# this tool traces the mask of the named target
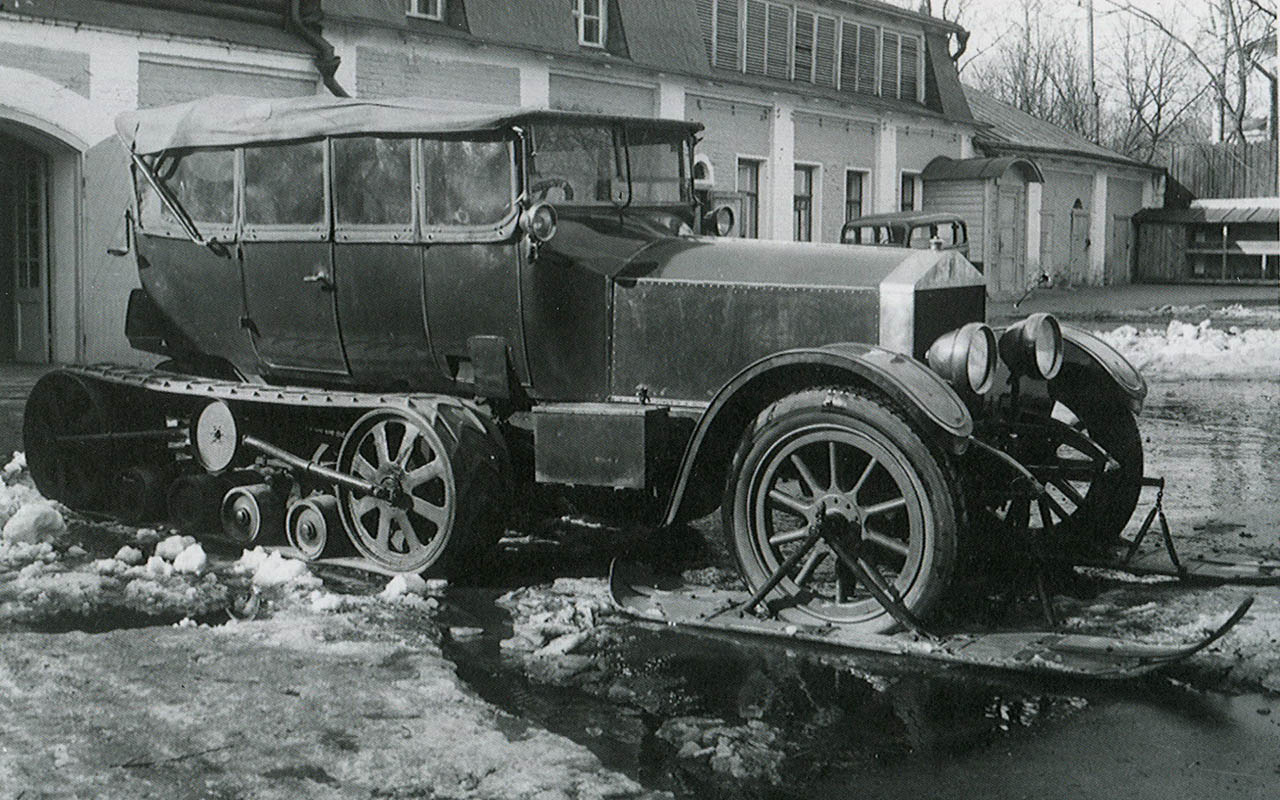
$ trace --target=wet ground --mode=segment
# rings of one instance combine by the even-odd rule
[[[470,623],[485,628],[485,635],[445,646],[462,679],[493,704],[588,747],[608,765],[647,785],[686,797],[1065,798],[1121,796],[1136,798],[1272,798],[1280,785],[1280,697],[1257,689],[1260,672],[1232,671],[1233,645],[1189,669],[1119,685],[1026,679],[954,669],[921,670],[894,662],[688,636],[631,624],[599,639],[565,668],[499,645],[512,635],[510,616],[491,604],[500,589],[455,590],[451,600]],[[1280,383],[1254,381],[1153,384],[1142,424],[1149,474],[1167,478],[1166,513],[1184,552],[1280,558]],[[1062,603],[1069,616],[1105,607],[1109,623],[1143,635],[1170,624],[1165,609],[1224,608],[1251,590],[1260,595],[1257,615],[1275,614],[1276,588],[1190,590],[1176,584],[1114,585],[1102,580],[1100,597]],[[1130,527],[1131,535],[1156,495],[1149,488]],[[715,519],[696,526],[707,537],[717,536]],[[1022,624],[1033,618],[1030,607],[1022,609]]]
[[[0,798],[12,787],[33,788],[28,796],[500,797],[640,796],[640,786],[684,798],[866,797],[871,798],[1272,798],[1280,785],[1280,699],[1278,626],[1239,630],[1191,668],[1122,685],[1062,682],[941,668],[688,636],[610,618],[598,596],[610,535],[580,525],[546,547],[535,538],[513,542],[494,585],[452,588],[439,618],[389,608],[205,629],[143,628],[90,635],[58,628],[4,635],[0,671]],[[1142,422],[1149,472],[1167,477],[1166,512],[1184,549],[1280,557],[1280,385],[1273,382],[1155,383]],[[1214,612],[1230,607],[1247,590],[1104,583],[1102,597],[1063,603],[1072,619],[1086,619],[1092,603],[1115,629],[1146,635],[1167,628],[1174,610],[1183,626],[1200,606]],[[494,602],[516,584],[569,576],[564,603],[590,618],[591,635],[541,641],[542,649],[512,648],[514,601]],[[641,541],[614,533],[615,546],[688,558],[724,556],[696,539],[719,536],[712,519],[681,539]],[[328,576],[333,591],[376,594],[374,580]],[[1251,618],[1280,615],[1280,589],[1266,588]],[[442,653],[427,634],[438,623],[445,632]],[[535,587],[520,596],[536,604],[548,595]],[[1236,668],[1247,645],[1252,672]],[[1138,517],[1155,497],[1147,489]],[[1029,603],[1019,621],[1035,620]]]
[[[605,763],[647,786],[672,791],[677,797],[732,798],[871,797],[876,798],[1070,798],[1120,796],[1131,798],[1270,798],[1280,777],[1280,700],[1255,694],[1232,696],[1203,691],[1160,677],[1114,687],[977,674],[963,670],[906,671],[900,664],[827,656],[812,652],[632,628],[613,638],[596,660],[609,666],[550,682],[522,678],[522,666],[497,646],[503,631],[494,629],[485,637],[444,649],[459,665],[459,676],[490,702],[588,747]]]

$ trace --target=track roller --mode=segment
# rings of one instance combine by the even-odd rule
[[[114,501],[117,515],[124,521],[131,524],[163,520],[166,512],[166,492],[176,473],[175,464],[163,465],[137,465],[129,467],[116,476],[115,482]]]
[[[307,498],[298,500],[289,505],[286,516],[286,533],[290,545],[300,552],[305,560],[313,561],[325,556],[331,556],[351,551],[351,544],[343,528],[338,508],[337,498],[331,495],[317,494]]]
[[[220,517],[223,534],[238,545],[248,546],[272,542],[279,539],[279,535],[283,528],[283,501],[272,487],[264,482],[231,488],[222,499]]]
[[[168,518],[182,533],[198,537],[208,535],[222,535],[222,526],[220,513],[224,496],[232,489],[239,486],[261,483],[262,476],[249,470],[216,475],[202,474],[189,475],[179,478],[170,485],[167,495]]]

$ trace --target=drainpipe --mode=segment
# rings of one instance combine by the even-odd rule
[[[339,97],[350,97],[348,93],[338,82],[335,75],[341,60],[335,53],[333,46],[319,33],[312,29],[303,21],[301,13],[301,0],[290,0],[288,26],[296,31],[316,52],[315,63],[324,84],[333,95]]]

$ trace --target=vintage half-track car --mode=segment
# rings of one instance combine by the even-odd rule
[[[346,545],[384,572],[458,572],[477,568],[507,521],[514,500],[669,526],[721,510],[724,529],[749,586],[783,618],[876,632],[936,611],[964,565],[1018,541],[1060,550],[1111,541],[1134,510],[1144,468],[1136,422],[1147,387],[1137,371],[1098,338],[1038,313],[998,333],[984,324],[984,278],[955,250],[797,244],[699,235],[732,229],[725,211],[697,206],[691,177],[697,123],[534,110],[486,115],[444,113],[407,101],[318,98],[267,100],[220,97],[122,115],[117,128],[131,155],[136,193],[127,221],[141,285],[130,298],[125,330],[134,347],[165,359],[153,369],[106,365],[53,371],[35,386],[24,419],[28,461],[39,490],[76,508],[169,517],[186,526],[214,525],[239,542],[286,540],[307,558],[323,558]]]
[[[922,249],[936,248],[957,250],[968,258],[969,248],[967,225],[956,213],[908,211],[861,216],[848,221],[842,226],[840,242],[847,244],[875,245]]]

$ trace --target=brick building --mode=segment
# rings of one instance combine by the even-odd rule
[[[739,208],[743,235],[834,242],[849,215],[923,207],[923,169],[936,158],[969,159],[983,127],[975,122],[947,51],[961,30],[950,23],[871,0],[191,0],[11,0],[0,11],[0,152],[6,153],[0,217],[0,357],[31,361],[137,360],[122,336],[125,298],[137,281],[132,260],[106,254],[121,236],[128,199],[127,156],[113,136],[112,120],[119,112],[220,93],[265,96],[307,95],[336,87],[358,96],[426,96],[446,105],[540,106],[695,119],[706,124],[698,175],[702,188]]]

